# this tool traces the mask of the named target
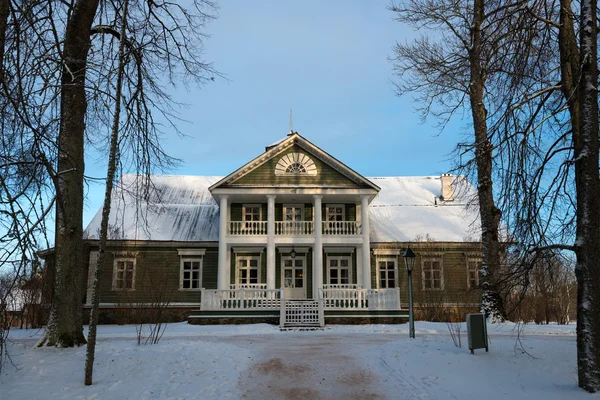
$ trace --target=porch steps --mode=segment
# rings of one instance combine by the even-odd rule
[[[281,327],[279,331],[286,332],[295,332],[314,331],[323,331],[327,328],[323,327],[316,327],[318,326],[312,327],[305,326],[301,327],[289,327],[285,328]]]

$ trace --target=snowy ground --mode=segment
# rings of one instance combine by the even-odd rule
[[[134,326],[100,326],[94,386],[83,386],[84,347],[75,349],[31,349],[40,331],[11,330],[10,354],[15,365],[6,364],[0,377],[0,399],[11,399],[272,399],[476,399],[483,395],[487,399],[600,399],[600,395],[588,395],[576,387],[575,326],[545,326],[527,325],[521,337],[521,346],[516,345],[515,325],[489,326],[490,353],[478,349],[473,357],[466,347],[466,336],[463,332],[463,348],[455,348],[445,324],[417,322],[417,339],[408,339],[407,325],[328,326],[323,332],[280,332],[277,327],[263,324],[235,326],[195,326],[184,323],[169,325],[161,342],[156,345],[136,346]]]

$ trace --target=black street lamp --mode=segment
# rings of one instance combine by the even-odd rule
[[[412,280],[412,273],[416,256],[409,246],[403,255],[408,275],[408,281],[409,303],[409,338],[415,338],[414,320],[413,305]]]

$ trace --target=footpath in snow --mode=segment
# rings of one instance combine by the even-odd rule
[[[301,332],[280,332],[278,327],[264,324],[228,326],[200,326],[181,323],[168,325],[162,341],[155,345],[137,346],[135,326],[99,326],[94,386],[83,386],[85,347],[72,349],[32,348],[41,332],[30,330],[12,330],[9,349],[14,365],[6,363],[0,376],[1,399],[290,399],[477,399],[484,395],[486,399],[600,399],[600,395],[589,395],[576,387],[575,325],[526,325],[520,336],[520,343],[516,342],[517,328],[514,324],[489,325],[490,353],[478,349],[473,357],[467,348],[466,331],[463,326],[463,348],[455,348],[445,323],[416,322],[417,339],[408,339],[408,325],[327,326],[323,331]]]

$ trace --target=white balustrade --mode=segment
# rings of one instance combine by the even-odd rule
[[[249,288],[240,287],[233,289],[218,290],[212,289],[201,289],[201,310],[270,310],[279,309],[280,305],[280,289]]]
[[[323,235],[362,235],[362,222],[356,221],[327,221],[323,223]]]
[[[391,289],[370,289],[335,287],[333,286],[354,286],[352,285],[327,285],[323,289],[319,289],[319,297],[324,300],[324,309],[346,310],[348,309],[357,310],[400,310],[400,304],[399,288]]]
[[[229,235],[267,235],[267,221],[230,221],[229,226]]]
[[[313,221],[275,221],[275,235],[289,235],[302,236],[311,235],[314,233],[313,228]]]

